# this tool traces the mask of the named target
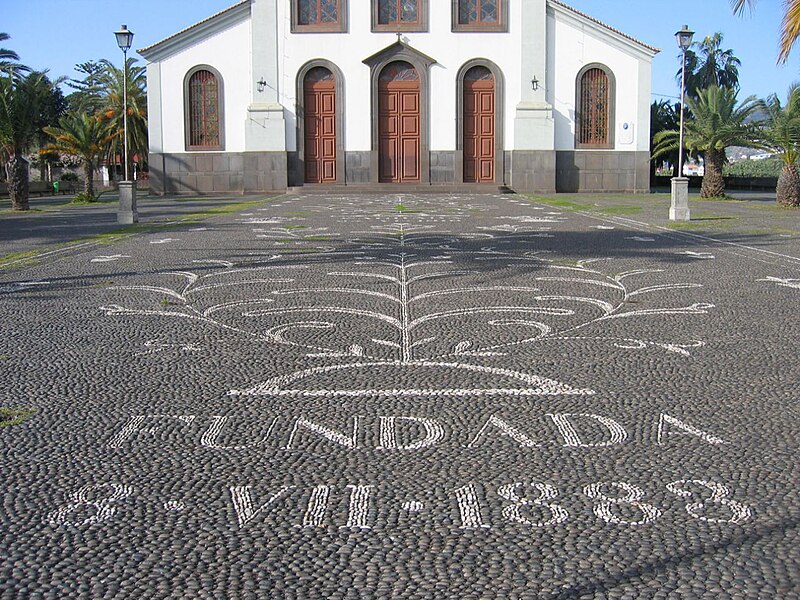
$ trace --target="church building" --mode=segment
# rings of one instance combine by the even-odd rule
[[[519,192],[636,192],[649,190],[649,133],[652,59],[658,50],[556,0],[244,0],[139,52],[147,64],[151,193],[259,193],[303,186],[343,190],[345,186],[392,190],[510,188]]]

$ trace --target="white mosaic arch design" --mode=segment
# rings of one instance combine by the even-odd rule
[[[164,275],[183,279],[184,285],[175,288],[162,285],[122,286],[111,288],[128,296],[124,304],[109,304],[101,307],[108,316],[139,316],[186,320],[232,332],[272,345],[283,345],[304,352],[308,359],[329,363],[271,377],[254,386],[229,391],[230,395],[332,397],[373,395],[446,396],[489,395],[536,396],[566,394],[592,394],[592,390],[496,365],[520,348],[567,340],[608,344],[620,350],[639,351],[651,348],[686,356],[704,343],[697,340],[681,343],[597,334],[607,320],[654,318],[663,315],[701,315],[714,307],[709,303],[630,309],[629,301],[678,290],[701,288],[701,284],[680,282],[638,286],[630,284],[639,276],[661,274],[662,270],[645,269],[609,274],[596,267],[609,261],[599,258],[564,264],[546,252],[533,250],[521,255],[505,251],[504,246],[521,238],[543,236],[543,228],[523,231],[525,220],[488,227],[459,238],[427,222],[411,227],[405,218],[382,215],[366,230],[353,232],[346,252],[327,245],[289,265],[280,264],[281,255],[265,252],[257,265],[210,259],[195,262],[213,270],[202,275],[192,267]],[[482,380],[503,379],[512,385],[422,387],[413,389],[366,384],[362,389],[313,389],[313,380],[337,372],[399,369],[407,371],[463,373]],[[503,269],[537,268],[530,285],[487,285],[469,280],[487,264]],[[458,338],[460,328],[452,328],[453,338],[443,339],[440,324],[454,321],[480,325],[489,334]],[[135,294],[156,294],[170,299],[169,309],[136,308]],[[375,335],[354,339],[346,327],[349,318],[373,324]],[[206,305],[205,294],[227,288],[246,298]],[[293,237],[293,231],[255,230],[256,237]],[[300,280],[308,271],[323,278],[324,284],[302,285]],[[458,246],[465,239],[474,241],[478,249],[467,251]],[[337,343],[314,341],[323,336],[308,336],[314,329]],[[437,289],[418,290],[419,284],[444,283]],[[467,298],[486,298],[475,307],[461,300]],[[445,299],[455,308],[436,309]],[[510,299],[500,303],[493,300],[499,293]],[[543,220],[535,219],[528,224],[539,226]],[[347,268],[336,268],[345,259]],[[250,289],[260,292],[247,298]],[[380,291],[369,285],[382,284]],[[492,365],[475,364],[490,360]]]

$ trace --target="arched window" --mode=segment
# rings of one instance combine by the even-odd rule
[[[188,150],[223,150],[222,81],[218,72],[210,67],[203,66],[194,68],[187,76],[185,89],[186,125],[186,145]]]
[[[613,148],[614,107],[614,83],[613,74],[601,65],[590,65],[582,70],[578,77],[578,84],[576,110],[576,148]]]

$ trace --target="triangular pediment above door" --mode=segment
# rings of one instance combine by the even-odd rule
[[[427,69],[430,65],[438,63],[435,59],[417,50],[401,40],[399,40],[367,58],[361,62],[373,68],[378,65],[384,64],[392,60],[405,60],[414,64],[423,66]]]

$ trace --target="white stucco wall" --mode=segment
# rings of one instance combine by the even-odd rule
[[[560,11],[548,10],[548,69],[552,75],[552,84],[548,94],[548,101],[553,105],[556,150],[572,150],[575,146],[575,111],[577,75],[584,66],[593,63],[601,63],[612,71],[616,80],[615,101],[615,151],[649,150],[649,111],[651,91],[651,59],[647,53],[594,26],[588,27],[582,21]],[[623,129],[624,124],[628,124],[628,130]]]
[[[403,34],[403,39],[413,48],[438,61],[430,69],[430,150],[454,150],[456,146],[456,76],[461,65],[479,57],[493,61],[504,74],[504,149],[515,149],[515,120],[520,106],[545,99],[553,108],[556,150],[573,150],[576,74],[588,63],[603,63],[614,73],[616,81],[615,150],[647,150],[649,146],[649,123],[651,56],[645,49],[563,8],[550,5],[545,12],[543,0],[510,1],[509,33],[452,33],[450,1],[429,0],[429,32]],[[284,107],[286,150],[296,150],[296,79],[298,71],[310,60],[323,58],[337,65],[344,74],[345,141],[347,151],[367,151],[371,149],[371,127],[370,68],[362,61],[397,41],[396,33],[372,33],[368,0],[350,0],[348,33],[292,34],[289,0],[256,0],[263,7],[277,6],[277,75],[262,72],[273,68],[253,67],[251,40],[254,33],[248,8],[236,22],[196,43],[183,46],[148,66],[151,90],[150,115],[161,114],[160,122],[151,126],[151,149],[167,153],[185,152],[183,80],[190,69],[201,64],[211,65],[221,73],[224,81],[225,152],[244,152],[248,107],[264,102],[254,89],[256,81],[263,78],[277,88],[277,102]],[[523,38],[523,17],[531,29],[546,16],[546,44],[532,43],[530,36]],[[546,72],[541,74],[543,61],[523,56],[523,51],[547,48]],[[543,90],[537,93],[530,91],[530,78],[537,77]],[[536,148],[552,148],[553,140],[537,141]],[[621,129],[623,123],[630,125],[627,133]]]
[[[151,133],[151,150],[167,153],[185,153],[184,80],[188,71],[198,65],[205,64],[214,67],[223,77],[225,152],[241,152],[245,151],[244,126],[250,93],[250,19],[244,19],[238,23],[170,56],[148,66],[150,74],[156,69],[160,76],[160,98],[158,98],[161,115],[160,127]],[[150,115],[155,114],[151,106]]]
[[[296,150],[295,117],[296,76],[301,67],[310,60],[323,58],[334,63],[342,70],[345,80],[345,144],[348,151],[367,151],[371,149],[370,94],[370,69],[363,60],[396,42],[396,33],[372,33],[367,0],[350,1],[349,34],[291,34],[289,2],[278,1],[280,101],[287,109],[287,149]],[[452,33],[451,28],[451,8],[449,0],[430,0],[429,31],[425,33],[404,33],[403,38],[412,47],[436,60],[430,71],[430,134],[431,150],[454,150],[456,146],[456,75],[462,65],[473,58],[484,58],[496,63],[505,74],[505,144],[508,149],[513,143],[513,126],[514,108],[519,99],[520,43],[519,13],[521,2],[511,2],[510,33]]]

